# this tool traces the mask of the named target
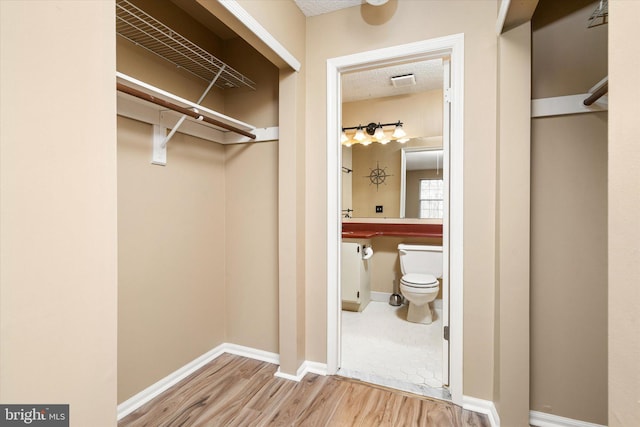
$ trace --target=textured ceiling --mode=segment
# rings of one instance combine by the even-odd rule
[[[307,17],[328,13],[338,10],[359,5],[365,2],[363,0],[294,0],[298,6]]]
[[[401,95],[439,89],[443,88],[443,71],[442,59],[406,63],[350,73],[342,74],[342,101],[347,102]],[[394,87],[391,83],[390,77],[409,74],[415,74],[416,84],[412,86],[400,87]]]

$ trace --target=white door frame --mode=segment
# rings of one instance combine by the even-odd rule
[[[462,405],[463,385],[463,160],[464,40],[464,33],[334,58],[327,59],[327,221],[327,370],[330,375],[338,372],[340,357],[340,302],[339,283],[340,278],[341,204],[340,136],[341,112],[341,73],[376,66],[429,58],[451,57],[451,89],[449,95],[451,102],[451,127],[449,152],[450,172],[449,228],[443,232],[449,236],[450,332],[449,348],[450,352],[450,368],[449,389],[454,403]]]
[[[442,297],[443,301],[442,316],[443,331],[442,344],[442,360],[443,374],[442,372],[443,383],[448,385],[450,380],[450,361],[451,349],[449,341],[445,340],[444,333],[445,328],[451,329],[450,308],[451,308],[450,301],[451,296],[450,287],[450,272],[449,268],[450,262],[449,256],[451,247],[449,239],[450,223],[450,196],[451,174],[450,170],[451,130],[451,101],[450,96],[451,92],[451,62],[449,58],[445,58],[443,62],[443,100],[442,104],[443,112],[443,116],[442,130],[444,163],[445,173],[443,173],[444,183],[444,206],[443,229],[443,250],[444,254],[443,259],[444,263],[443,268],[443,282]]]

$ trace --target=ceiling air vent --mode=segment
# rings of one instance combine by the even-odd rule
[[[403,87],[415,85],[416,83],[415,77],[413,73],[412,74],[408,74],[404,75],[396,76],[391,77],[391,82],[394,87]]]

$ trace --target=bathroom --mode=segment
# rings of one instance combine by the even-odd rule
[[[444,87],[448,58],[436,58],[342,74],[342,199],[341,292],[342,298],[340,375],[434,397],[448,398],[448,342],[443,337],[448,324],[447,284],[443,277],[446,254],[443,250],[443,218],[446,214],[448,171],[443,141]],[[400,289],[403,273],[431,273],[439,279],[429,288],[430,302],[411,304],[405,296],[409,288]],[[400,255],[420,253],[419,270],[431,261],[424,261],[421,255],[435,256],[435,271],[402,271]],[[398,245],[410,245],[401,251]]]

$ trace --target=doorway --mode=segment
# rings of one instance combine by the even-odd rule
[[[450,58],[450,85],[444,90],[446,102],[450,109],[450,121],[443,120],[444,162],[450,165],[449,200],[449,211],[443,220],[443,250],[445,254],[444,277],[449,283],[449,305],[443,308],[443,320],[448,322],[449,335],[448,346],[450,350],[449,367],[449,390],[454,403],[462,404],[462,254],[463,218],[462,214],[463,176],[462,162],[463,158],[463,68],[464,36],[460,34],[335,58],[327,60],[327,193],[327,239],[328,245],[327,284],[327,369],[329,374],[336,374],[340,366],[341,354],[340,337],[341,333],[340,264],[341,220],[341,177],[339,136],[341,132],[341,74],[347,72],[411,61],[442,58]]]

